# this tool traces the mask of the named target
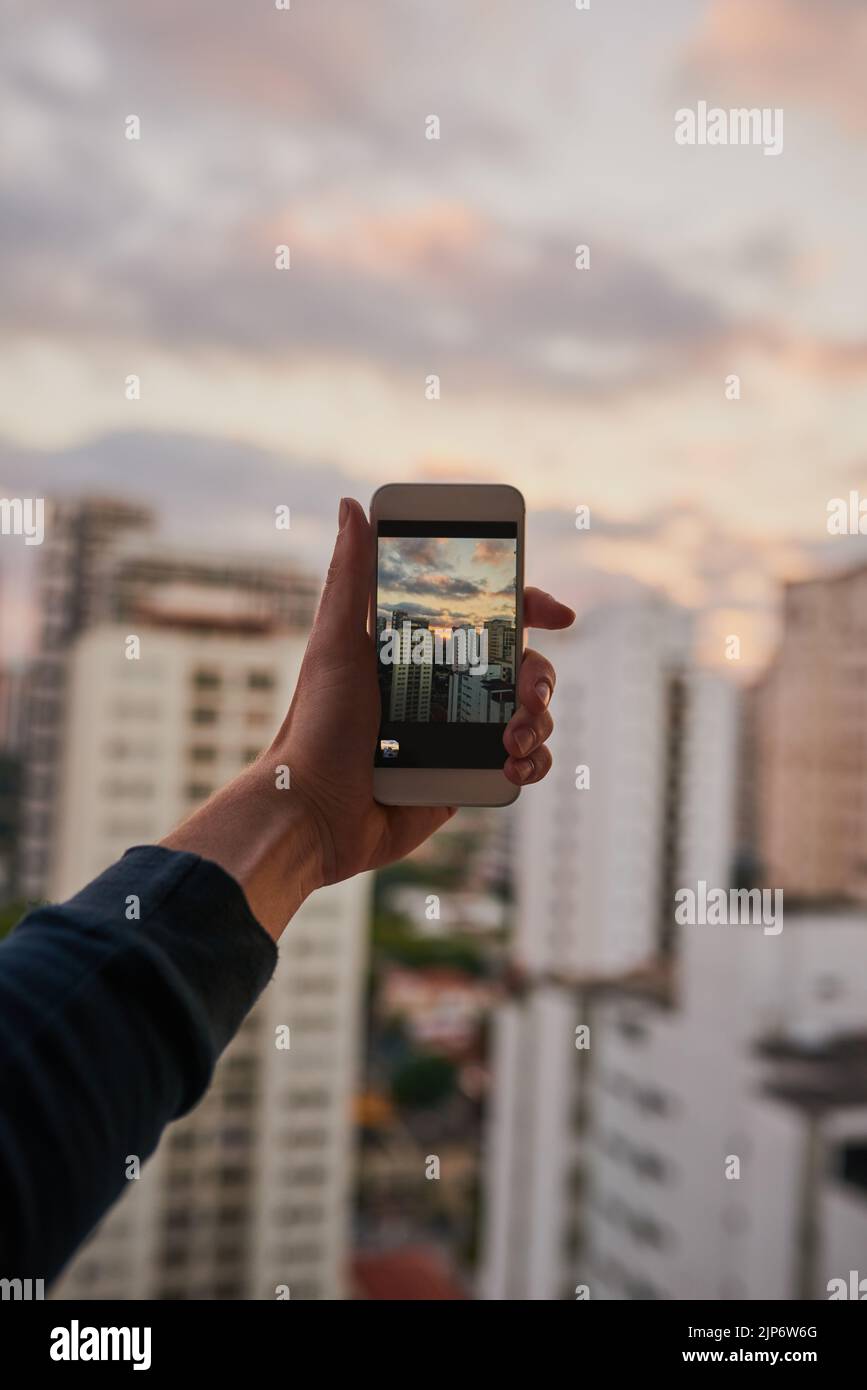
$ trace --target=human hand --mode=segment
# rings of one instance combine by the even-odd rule
[[[455,808],[381,805],[373,799],[374,749],[381,719],[375,644],[368,631],[370,582],[375,562],[375,541],[369,521],[358,501],[343,499],[333,557],[290,710],[269,755],[291,767],[292,785],[307,802],[321,832],[323,882],[337,881],[369,868],[380,867],[407,855],[453,815]],[[519,708],[504,731],[505,776],[519,787],[543,779],[553,761],[546,744],[554,726],[548,706],[556,678],[550,662],[538,652],[525,650],[518,677]],[[574,612],[538,589],[527,588],[524,597],[525,625],[555,630],[572,625]]]
[[[367,628],[375,548],[371,525],[358,501],[343,499],[334,552],[290,707],[275,739],[257,761],[162,842],[166,847],[194,852],[220,863],[243,887],[255,916],[275,938],[311,891],[369,869],[381,867],[406,856],[453,815],[455,807],[384,806],[373,799],[374,750],[381,718],[375,643]],[[519,708],[504,731],[506,778],[520,786],[542,780],[553,761],[546,745],[554,724],[548,707],[555,683],[554,669],[540,653],[525,649],[518,675]],[[572,625],[573,611],[536,588],[524,593],[524,625],[556,630]],[[289,766],[289,788],[277,788],[274,772],[279,766]]]

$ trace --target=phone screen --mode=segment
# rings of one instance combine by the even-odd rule
[[[374,763],[381,768],[498,768],[506,762],[502,735],[516,708],[517,634],[517,522],[394,521],[379,520],[377,535],[376,641],[382,716]]]

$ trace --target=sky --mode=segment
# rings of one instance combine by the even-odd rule
[[[515,623],[516,542],[512,540],[433,537],[380,537],[378,545],[378,613],[388,615],[398,607],[411,617],[441,630],[469,625],[478,628],[499,617]]]
[[[739,634],[745,672],[765,662],[774,642],[781,582],[867,560],[866,538],[828,536],[827,502],[867,485],[864,400],[867,381],[867,83],[867,5],[859,0],[596,0],[583,12],[566,0],[440,0],[433,6],[390,0],[294,0],[286,12],[267,0],[78,0],[74,7],[0,0],[0,84],[4,137],[0,149],[0,496],[106,491],[152,500],[171,535],[197,547],[272,549],[320,570],[327,561],[342,493],[365,500],[385,481],[493,481],[519,486],[528,504],[527,577],[581,608],[650,585],[696,610],[701,653],[718,662],[728,633]],[[770,159],[757,147],[678,146],[674,112],[698,102],[783,108],[784,152]],[[3,652],[24,650],[33,624],[26,577],[33,562],[4,541]],[[292,531],[275,534],[274,507],[291,505]],[[575,530],[576,506],[590,506],[591,529]],[[576,270],[576,245],[590,246],[590,268]],[[275,269],[276,247],[289,246],[291,269]],[[124,138],[129,114],[140,118],[141,139]],[[140,377],[140,400],[126,399],[128,375]],[[740,399],[725,395],[730,375],[740,377]],[[441,138],[424,137],[435,114]]]

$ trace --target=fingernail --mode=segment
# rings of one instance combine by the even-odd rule
[[[542,702],[543,706],[547,706],[551,696],[551,685],[546,681],[538,681],[535,686],[536,692]]]
[[[515,762],[514,767],[520,781],[525,782],[534,770],[534,764],[532,759],[527,758]]]
[[[350,510],[347,497],[340,498],[338,521],[339,530],[342,530],[348,519]]]
[[[524,727],[514,731],[513,738],[519,755],[526,755],[532,747],[534,742],[533,734],[529,728]]]

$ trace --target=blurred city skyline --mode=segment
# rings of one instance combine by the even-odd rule
[[[12,0],[0,72],[10,139],[3,149],[5,310],[0,339],[0,490],[10,496],[105,492],[156,503],[166,532],[192,546],[275,551],[322,574],[341,493],[367,498],[382,481],[444,479],[515,483],[528,499],[528,577],[580,607],[646,583],[698,612],[702,656],[720,665],[725,635],[740,635],[742,673],[765,662],[776,633],[780,581],[853,564],[866,555],[863,538],[828,536],[827,501],[866,485],[862,399],[867,362],[863,198],[867,16],[855,0],[718,0],[660,5],[614,0],[581,13],[565,2],[463,6],[449,0],[419,18],[394,3],[256,9],[225,2],[109,8],[86,0],[71,14],[37,13]],[[681,148],[674,143],[674,111],[700,100],[785,108],[785,149],[772,161],[755,148]],[[2,643],[9,656],[31,647],[34,605],[25,578],[32,558],[6,548]],[[292,533],[274,533],[274,506],[292,506]],[[291,247],[292,271],[274,270],[275,246]],[[577,505],[591,506],[590,530],[573,529]],[[575,245],[591,247],[590,270],[575,270]],[[140,116],[141,140],[123,138],[128,114]],[[141,400],[124,398],[128,374],[141,376]],[[425,398],[429,374],[441,377],[441,399]],[[741,377],[741,399],[726,399],[725,379]],[[424,139],[429,114],[440,118],[440,140]]]

